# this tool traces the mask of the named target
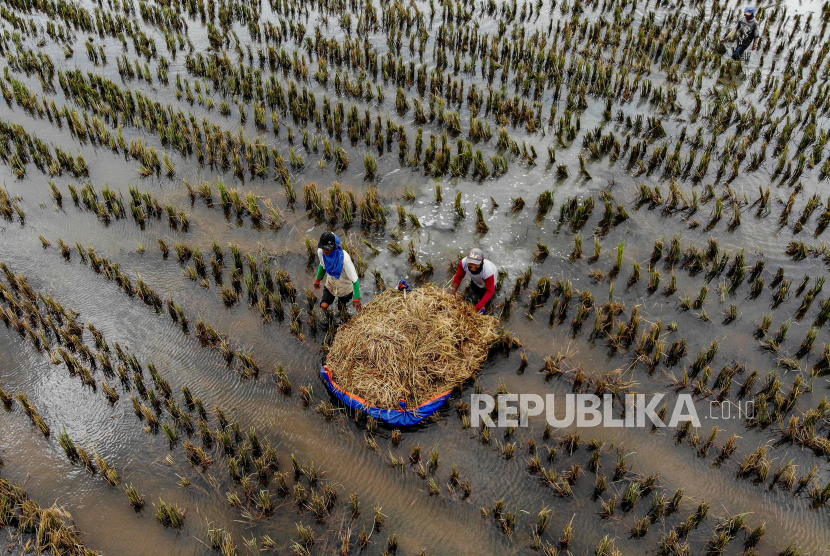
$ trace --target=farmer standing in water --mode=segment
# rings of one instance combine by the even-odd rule
[[[458,269],[453,280],[452,294],[455,295],[465,276],[469,276],[471,280],[470,288],[477,302],[475,309],[485,314],[487,305],[495,294],[495,284],[496,266],[490,261],[485,259],[483,251],[478,248],[473,248],[468,255],[459,262]]]
[[[738,22],[737,26],[720,43],[725,43],[732,38],[737,37],[736,47],[731,56],[733,60],[738,61],[746,50],[751,46],[753,51],[756,50],[756,40],[759,36],[758,24],[755,18],[755,8],[752,6],[747,6],[744,11],[744,20]]]
[[[321,235],[318,245],[319,266],[313,287],[318,290],[324,277],[323,292],[320,307],[325,310],[337,299],[339,308],[343,307],[351,300],[357,310],[361,310],[361,294],[358,276],[350,256],[341,246],[340,240],[336,234],[327,231]]]

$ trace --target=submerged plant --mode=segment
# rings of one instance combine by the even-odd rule
[[[181,529],[184,523],[186,511],[174,504],[168,504],[160,499],[158,507],[154,504],[156,509],[155,516],[157,521],[165,527],[177,529]]]

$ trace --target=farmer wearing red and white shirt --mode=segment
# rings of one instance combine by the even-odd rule
[[[485,259],[483,251],[478,248],[473,248],[468,255],[459,262],[458,269],[453,280],[452,294],[455,295],[465,276],[469,276],[471,280],[470,289],[477,300],[476,309],[482,313],[486,313],[486,307],[495,293],[496,266],[490,261]]]

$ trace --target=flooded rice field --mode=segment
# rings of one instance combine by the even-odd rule
[[[775,555],[830,554],[830,404],[828,400],[830,295],[823,288],[830,257],[823,235],[830,221],[828,4],[796,1],[757,4],[758,48],[733,62],[734,42],[719,42],[743,17],[744,3],[646,0],[428,1],[1,0],[0,262],[0,547],[12,553],[155,555],[316,554]],[[317,240],[326,229],[339,234],[360,275],[364,303],[400,280],[449,288],[459,259],[476,246],[498,267],[497,292],[490,308],[504,330],[481,370],[423,425],[397,430],[347,409],[328,393],[319,375],[325,351],[347,314],[321,311],[315,281]],[[550,426],[543,412],[517,427],[480,426],[472,394],[609,395],[614,405],[601,426]],[[667,422],[678,399],[691,397],[699,421],[615,428],[609,420],[633,411],[626,394],[664,395],[654,411]]]

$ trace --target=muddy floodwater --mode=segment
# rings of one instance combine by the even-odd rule
[[[0,88],[0,318],[0,548],[12,553],[139,555],[277,554],[582,555],[830,555],[830,285],[826,286],[830,213],[830,58],[829,5],[811,0],[756,4],[757,46],[732,60],[737,38],[720,43],[741,21],[752,39],[742,3],[629,0],[454,1],[297,0],[0,0]],[[326,347],[347,315],[325,315],[313,287],[318,237],[327,230],[337,233],[357,266],[364,303],[400,280],[449,288],[460,257],[479,246],[499,270],[490,313],[500,318],[501,338],[478,373],[454,393],[442,410],[417,427],[395,429],[348,409],[329,394],[319,374]],[[700,422],[680,421],[669,427],[548,426],[543,412],[517,427],[475,426],[473,394],[552,394],[561,418],[567,393],[608,395],[612,418],[624,417],[626,394],[664,395],[653,410],[668,423],[678,399],[688,399]]]

